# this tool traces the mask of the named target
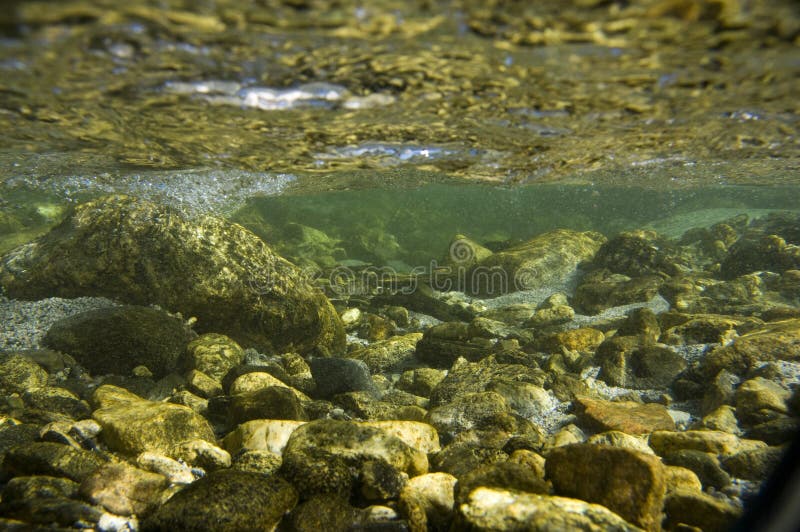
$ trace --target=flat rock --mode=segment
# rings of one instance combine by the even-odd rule
[[[96,453],[62,444],[49,442],[34,442],[15,447],[8,452],[2,464],[3,473],[10,476],[19,476],[42,475],[67,478],[76,482],[81,482],[106,463],[106,460]]]
[[[123,389],[109,385],[102,385],[94,392],[93,401],[100,407],[93,412],[93,417],[102,427],[101,438],[112,450],[126,454],[135,455],[145,451],[152,451],[166,454],[182,442],[199,439],[215,443],[216,439],[211,427],[205,419],[188,407],[171,403],[149,401],[141,398]]]
[[[623,448],[586,444],[577,444],[554,448],[546,457],[546,477],[552,481],[556,493],[603,505],[632,523],[648,530],[660,530],[661,514],[666,488],[663,467],[658,457]]]
[[[666,514],[665,527],[669,530],[674,530],[680,524],[701,528],[704,532],[723,532],[731,530],[741,514],[741,510],[729,503],[725,502],[706,493],[693,490],[676,490],[667,497],[664,509]]]
[[[567,530],[583,530],[595,532],[607,531],[614,532],[629,532],[641,530],[607,508],[600,505],[570,498],[517,492],[481,487],[470,493],[468,501],[460,506],[459,510],[467,527],[476,530],[489,530],[501,532],[523,531],[530,532],[561,532]]]
[[[765,443],[761,441],[741,439],[733,434],[714,430],[688,430],[683,432],[673,431],[656,431],[651,434],[649,440],[650,447],[661,457],[671,452],[682,449],[689,449],[721,455],[731,455],[746,450],[766,447]]]
[[[199,332],[221,332],[244,344],[266,349],[308,351],[316,347],[325,352],[340,352],[345,346],[344,330],[338,315],[322,292],[309,284],[298,268],[279,256],[261,239],[241,226],[219,218],[203,215],[191,221],[175,209],[124,195],[112,195],[91,200],[74,208],[60,224],[43,236],[9,253],[0,259],[0,284],[11,298],[34,299],[57,296],[61,297],[102,296],[132,304],[157,304],[166,309],[199,318],[196,327]]]
[[[631,435],[648,434],[657,430],[675,430],[675,424],[666,407],[660,404],[652,403],[643,404],[631,401],[609,401],[578,396],[574,403],[575,412],[582,424],[596,431],[620,431]]]
[[[223,532],[237,532],[243,530],[272,530],[286,513],[297,504],[297,493],[291,485],[279,477],[238,471],[217,471],[191,484],[171,497],[167,502],[142,522],[141,531],[180,530],[213,530]]]

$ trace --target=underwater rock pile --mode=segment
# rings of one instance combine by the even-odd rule
[[[799,219],[779,216],[724,222],[671,239],[646,229],[608,236],[559,229],[502,249],[490,249],[459,234],[448,264],[473,274],[482,267],[517,278],[499,298],[485,299],[487,284],[468,294],[434,291],[421,277],[414,292],[387,290],[334,305],[300,270],[243,227],[208,215],[192,221],[173,209],[125,196],[107,196],[79,205],[49,233],[0,258],[0,286],[8,298],[107,297],[116,305],[86,310],[53,322],[34,348],[0,352],[0,525],[8,529],[187,530],[558,530],[581,528],[599,530],[725,530],[734,522],[778,462],[800,419]],[[310,235],[321,245],[301,250],[313,262],[315,250],[330,258],[337,243],[319,231]]]

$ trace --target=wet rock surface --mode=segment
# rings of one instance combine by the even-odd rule
[[[125,196],[109,196],[80,205],[52,232],[3,258],[0,282],[9,295],[20,298],[55,296],[75,297],[91,295],[117,298],[132,303],[159,304],[168,309],[199,318],[199,329],[222,331],[252,345],[285,347],[293,345],[302,351],[316,347],[336,351],[342,349],[344,338],[342,326],[338,316],[322,294],[302,280],[297,269],[272,251],[263,241],[240,226],[210,216],[193,223],[173,209]]]

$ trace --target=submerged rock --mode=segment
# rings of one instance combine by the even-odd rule
[[[52,297],[104,296],[135,304],[157,304],[167,309],[198,318],[197,330],[222,332],[245,344],[270,349],[307,351],[317,347],[323,352],[343,351],[345,339],[341,320],[323,293],[310,285],[296,267],[273,252],[267,244],[241,226],[210,216],[202,216],[193,222],[171,208],[121,195],[96,199],[77,206],[64,221],[44,236],[5,255],[0,262],[0,284],[11,297],[25,299]]]
[[[605,240],[601,234],[594,232],[579,232],[563,229],[559,229],[542,234],[518,246],[487,256],[469,271],[465,291],[494,297],[508,292],[537,289],[565,284],[575,275],[579,264],[593,257]]]
[[[285,513],[294,507],[297,501],[297,493],[291,485],[279,477],[239,471],[221,471],[212,473],[188,486],[176,494],[142,523],[142,531],[179,530],[213,530],[223,532],[233,532],[243,530],[273,530]]]
[[[576,444],[553,449],[546,458],[546,477],[551,480],[557,494],[574,497],[605,506],[634,524],[649,530],[659,530],[662,517],[661,513],[666,491],[666,483],[661,462],[657,457],[628,449],[588,444]]]
[[[577,530],[623,532],[631,532],[641,530],[607,508],[596,504],[570,498],[517,492],[499,489],[481,487],[471,492],[467,501],[458,508],[468,530],[491,530],[501,532],[508,532],[524,530],[530,532],[560,532],[566,530]]]
[[[83,366],[95,375],[115,374],[129,375],[136,366],[144,365],[157,377],[162,377],[176,369],[179,358],[183,355],[190,336],[182,321],[160,310],[139,306],[121,306],[104,309],[91,310],[57,321],[48,331],[42,342],[52,349],[70,354]]]
[[[204,418],[189,408],[181,405],[145,400],[123,389],[109,385],[102,385],[96,391],[92,400],[100,407],[92,413],[94,418],[102,427],[101,438],[112,450],[126,454],[135,455],[145,451],[168,453],[176,446],[186,441],[201,439],[214,443],[216,439],[210,426]]]

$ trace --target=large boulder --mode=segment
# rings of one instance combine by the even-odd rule
[[[465,291],[493,297],[512,291],[544,288],[568,283],[575,275],[579,264],[592,259],[606,238],[595,232],[580,232],[564,229],[560,229],[542,234],[522,244],[488,256],[479,261],[469,272],[464,287]]]
[[[11,298],[34,299],[56,296],[62,297],[103,296],[134,304],[157,304],[169,310],[198,318],[197,329],[201,332],[222,332],[244,344],[266,349],[307,351],[317,347],[323,352],[344,350],[345,337],[341,320],[322,292],[311,285],[298,268],[279,256],[263,241],[243,227],[215,217],[203,216],[190,220],[174,209],[124,195],[112,195],[78,205],[59,225],[43,236],[5,255],[0,261],[0,285]]]

